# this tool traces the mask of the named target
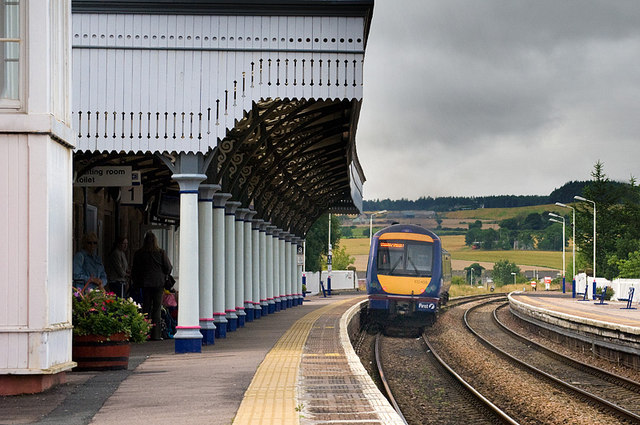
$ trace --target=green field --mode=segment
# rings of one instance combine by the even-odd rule
[[[451,253],[453,260],[462,260],[476,262],[489,262],[494,263],[499,260],[506,259],[518,265],[523,265],[543,268],[558,269],[562,269],[562,256],[561,252],[553,251],[492,251],[474,250],[464,245],[464,235],[453,235],[451,236],[442,236],[443,247]],[[369,251],[369,238],[359,238],[357,239],[340,239],[339,246],[345,247],[348,254],[355,257],[355,265],[357,269],[362,271],[366,269],[366,262]],[[570,261],[570,255],[567,255],[567,261]]]
[[[490,293],[489,288],[466,285],[452,285],[450,291],[450,297],[453,298],[463,296],[478,295],[488,293]],[[532,288],[528,285],[516,284],[518,285],[511,284],[499,287],[495,287],[494,292],[504,293],[508,293],[514,291],[520,290],[520,291],[524,288],[528,291]],[[561,285],[552,284],[551,286],[551,290],[559,290]]]
[[[487,208],[471,210],[464,210],[447,212],[445,217],[449,219],[472,220],[483,220],[498,221],[523,215],[527,215],[531,213],[542,213],[546,211],[553,212],[562,215],[567,213],[567,209],[557,206],[554,204],[550,204],[546,205],[530,206],[525,207],[503,208]]]
[[[368,255],[369,251],[369,238],[355,238],[353,239],[340,239],[339,244],[340,247],[345,247],[348,254],[353,256],[360,255]]]

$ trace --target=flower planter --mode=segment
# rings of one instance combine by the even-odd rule
[[[78,364],[74,371],[89,371],[120,370],[127,369],[130,352],[129,342],[124,333],[111,335],[109,338],[103,336],[95,335],[73,336],[72,359]]]

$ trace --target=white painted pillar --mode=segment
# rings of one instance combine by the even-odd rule
[[[209,345],[214,344],[215,338],[215,328],[213,314],[213,213],[212,209],[213,203],[213,194],[221,189],[219,185],[204,184],[199,187],[198,209],[199,229],[199,317],[200,330],[203,336],[202,344]]]
[[[302,247],[303,247],[303,241],[301,238],[297,238],[297,245],[295,257],[296,259],[296,268],[297,272],[296,276],[298,299],[298,305],[302,305],[304,297],[302,286],[303,262],[303,258],[300,258],[304,255]]]
[[[285,233],[284,238],[284,274],[286,302],[287,309],[293,307],[292,286],[291,263],[291,239],[292,235],[288,233]]]
[[[214,323],[216,327],[215,334],[215,338],[226,338],[227,326],[228,322],[226,318],[225,305],[225,288],[226,284],[225,269],[225,204],[232,194],[228,193],[214,193],[213,198],[213,261],[213,313]]]
[[[279,259],[280,290],[280,297],[282,309],[287,309],[286,283],[286,264],[285,241],[285,237],[286,233],[283,229],[279,235],[278,239]]]
[[[244,305],[246,316],[246,322],[253,322],[255,315],[253,301],[253,248],[252,225],[253,216],[257,213],[254,211],[248,210],[245,215],[243,224],[244,226]]]
[[[281,230],[277,228],[272,229],[273,263],[273,294],[275,305],[276,313],[282,309],[282,303],[280,285],[281,281],[280,277],[280,260],[279,237]]]
[[[237,208],[235,216],[235,307],[238,318],[238,327],[245,327],[246,315],[244,305],[244,282],[245,278],[244,273],[244,218],[249,210],[244,208]]]
[[[238,316],[235,308],[236,302],[235,298],[236,294],[235,287],[236,283],[235,248],[235,213],[240,203],[236,201],[228,201],[225,206],[225,309],[226,317],[228,322],[227,327],[228,332],[236,331],[238,326]]]
[[[205,174],[173,174],[172,179],[178,182],[180,189],[180,223],[179,246],[179,286],[180,290],[178,310],[178,322],[177,331],[174,337],[176,353],[201,352],[202,340],[199,322],[199,271],[198,198],[198,187],[201,181],[207,179]]]
[[[274,242],[273,231],[277,228],[271,224],[266,227],[265,249],[266,247],[266,260],[267,296],[268,310],[269,314],[273,314],[276,310],[274,284],[274,248],[273,250]]]
[[[267,228],[270,223],[263,221],[260,225],[260,234],[259,238],[260,248],[260,304],[262,308],[262,315],[264,316],[270,314],[268,300],[268,281],[267,242],[268,235],[267,234]]]
[[[296,242],[297,238],[292,235],[290,243],[290,264],[289,271],[291,275],[291,286],[292,306],[298,306],[297,276],[296,253]]]
[[[260,248],[260,226],[264,221],[261,219],[254,218],[251,223],[252,247],[252,296],[251,300],[254,308],[254,319],[259,319],[262,315],[260,284],[261,266],[260,257],[261,253]]]

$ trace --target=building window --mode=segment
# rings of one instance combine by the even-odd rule
[[[0,105],[10,106],[11,101],[18,101],[20,92],[20,46],[21,42],[20,35],[20,0],[0,0]]]

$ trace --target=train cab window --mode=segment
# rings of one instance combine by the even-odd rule
[[[414,241],[380,241],[378,249],[378,257],[377,259],[378,273],[383,274],[401,276],[431,276],[433,261],[433,244],[429,243]]]

